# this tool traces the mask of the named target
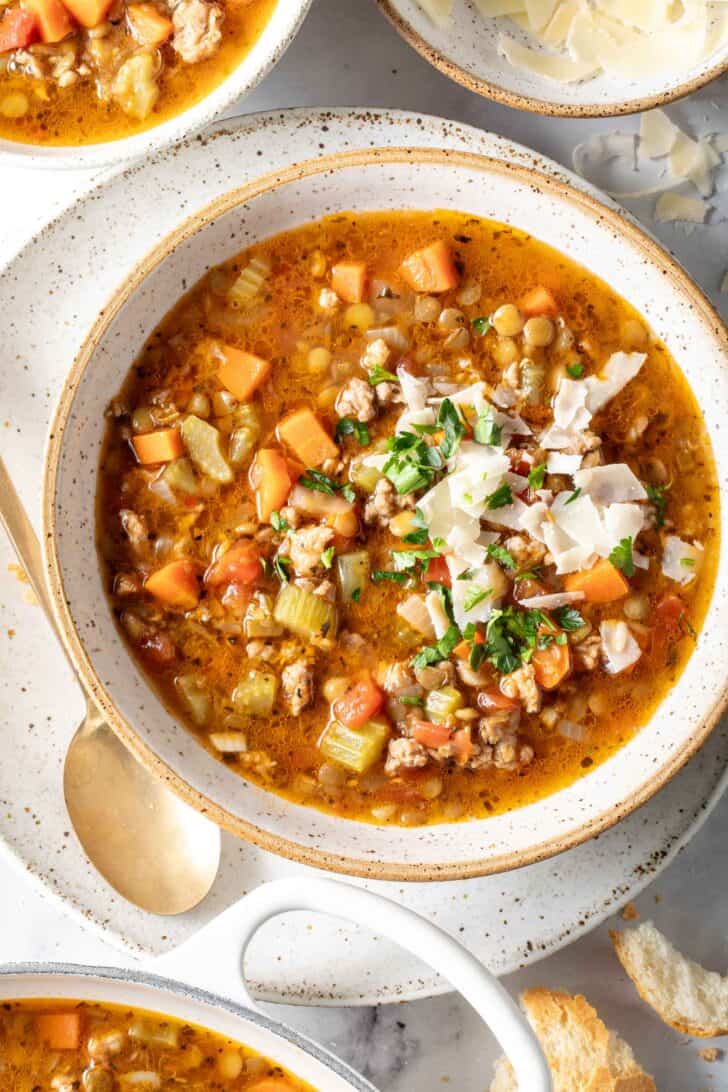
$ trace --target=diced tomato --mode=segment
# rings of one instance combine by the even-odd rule
[[[334,702],[333,709],[334,716],[344,724],[351,728],[358,728],[377,713],[382,707],[384,700],[384,693],[368,674],[355,682],[340,699]]]
[[[256,548],[250,541],[242,540],[230,547],[226,553],[209,567],[205,575],[205,582],[208,586],[215,587],[227,584],[252,584],[262,576],[262,568],[260,558]]]
[[[670,645],[674,644],[686,635],[687,606],[682,598],[672,593],[662,598],[655,607],[652,616],[652,652],[661,658],[665,656]]]
[[[505,710],[514,711],[518,709],[519,705],[518,701],[509,697],[496,688],[478,690],[477,703],[479,707],[487,711],[500,710]]]
[[[424,578],[425,582],[434,582],[443,584],[447,587],[451,587],[451,576],[445,558],[440,556],[440,557],[430,559],[424,574]]]
[[[415,741],[428,748],[436,749],[450,742],[452,734],[450,728],[443,724],[437,724],[429,721],[421,720],[415,720],[412,725],[412,737]]]
[[[19,8],[8,9],[0,22],[0,54],[17,49],[24,48],[38,40],[40,36],[40,30],[37,17],[32,13]]]

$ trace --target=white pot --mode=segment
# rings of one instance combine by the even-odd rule
[[[221,198],[180,227],[148,256],[115,294],[88,337],[67,380],[52,428],[47,454],[44,507],[44,540],[52,595],[61,633],[84,683],[134,754],[189,802],[234,833],[307,864],[380,879],[437,880],[497,872],[550,856],[597,834],[645,801],[678,770],[709,732],[724,705],[727,691],[728,576],[722,550],[715,592],[698,645],[680,679],[645,726],[619,752],[571,786],[526,807],[490,818],[416,828],[376,827],[289,803],[246,781],[209,755],[162,705],[134,663],[116,627],[95,555],[94,501],[105,408],[152,330],[185,291],[208,269],[258,240],[340,210],[455,209],[514,225],[561,250],[613,286],[639,310],[682,367],[702,408],[714,448],[721,485],[728,479],[728,387],[727,382],[728,342],[725,328],[696,287],[670,257],[630,221],[564,183],[506,162],[459,153],[412,149],[350,153],[294,167]],[[726,508],[719,519],[726,542]]]
[[[384,898],[335,880],[282,880],[258,888],[203,929],[192,940],[157,962],[158,969],[177,977],[212,983],[229,998],[240,997],[239,1003],[166,978],[135,971],[65,965],[10,965],[0,968],[0,1001],[28,998],[68,998],[137,1007],[202,1026],[241,1043],[274,1060],[322,1092],[375,1092],[372,1085],[327,1051],[295,1031],[259,1012],[245,989],[242,974],[245,951],[260,926],[278,914],[300,910],[332,914],[371,928],[399,943],[445,976],[484,1019],[513,1063],[520,1087],[531,1092],[551,1092],[552,1084],[548,1068],[536,1038],[521,1011],[497,980],[460,944],[425,919]]]

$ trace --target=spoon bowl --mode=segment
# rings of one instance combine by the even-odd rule
[[[84,851],[97,870],[119,894],[143,910],[161,915],[177,915],[193,908],[207,895],[217,875],[220,855],[220,831],[216,825],[182,801],[162,780],[149,773],[125,747],[88,696],[86,714],[70,743],[64,766],[64,795],[69,816]],[[0,519],[21,562],[35,594],[57,636],[54,620],[44,582],[40,545],[3,462],[0,457]]]

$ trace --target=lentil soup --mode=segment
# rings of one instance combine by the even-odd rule
[[[179,114],[204,98],[232,73],[259,38],[278,0],[144,0],[138,3],[122,0],[12,0],[0,5],[0,87],[0,139],[45,145],[87,145],[131,136]]]
[[[212,1088],[234,1092],[314,1092],[313,1088],[289,1074],[272,1061],[219,1034],[155,1013],[115,1005],[78,1001],[29,1000],[5,1002],[0,1006],[0,1092],[150,1092],[175,1085],[193,1092],[207,1092]]]
[[[208,273],[159,324],[109,408],[98,501],[98,543],[113,609],[133,654],[168,706],[212,753],[241,775],[293,800],[363,821],[411,825],[480,817],[523,806],[572,783],[609,757],[645,723],[687,663],[710,600],[718,554],[718,491],[712,453],[698,406],[678,366],[635,311],[603,282],[556,251],[513,228],[460,213],[347,213],[270,238]]]

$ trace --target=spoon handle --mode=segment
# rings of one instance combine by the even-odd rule
[[[3,460],[0,455],[0,519],[21,562],[36,598],[46,614],[54,630],[58,634],[45,581],[43,560],[39,541],[17,492]]]

